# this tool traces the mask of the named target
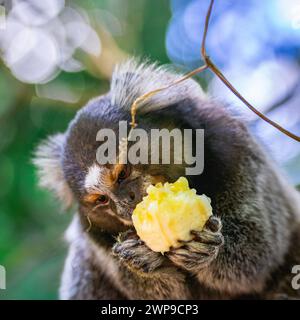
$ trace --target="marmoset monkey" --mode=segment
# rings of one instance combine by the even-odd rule
[[[95,139],[100,128],[112,128],[117,134],[119,121],[130,121],[130,107],[135,99],[146,92],[170,84],[180,76],[164,67],[129,60],[117,67],[112,76],[110,92],[91,101],[79,111],[65,133],[52,136],[37,149],[35,163],[38,167],[41,185],[51,190],[67,205],[74,203],[78,204],[78,211],[66,234],[70,246],[62,277],[60,299],[182,299],[277,298],[289,296],[300,297],[300,291],[292,288],[292,267],[300,263],[300,198],[297,192],[285,179],[257,143],[242,121],[234,116],[219,103],[206,97],[201,88],[195,81],[190,79],[150,98],[140,109],[137,120],[139,128],[149,129],[156,128],[204,129],[204,172],[200,175],[187,177],[191,186],[200,194],[204,193],[212,199],[213,214],[202,231],[196,233],[193,240],[164,254],[151,251],[137,236],[131,222],[132,211],[142,199],[148,186],[160,181],[174,181],[184,173],[185,164],[128,164],[118,171],[114,165],[99,165],[96,160],[96,151],[101,143]]]

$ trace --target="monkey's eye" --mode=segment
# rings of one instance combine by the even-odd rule
[[[119,174],[118,177],[118,182],[120,182],[124,180],[130,175],[130,171],[128,167],[127,167],[123,169],[122,169]]]
[[[109,200],[109,197],[105,195],[98,195],[100,196],[96,199],[95,203],[96,201],[96,204],[103,205],[104,205],[108,204]]]

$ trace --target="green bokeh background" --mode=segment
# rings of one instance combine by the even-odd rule
[[[84,83],[84,96],[80,103],[70,104],[48,99],[37,98],[34,85],[24,84],[16,79],[0,60],[0,265],[5,266],[7,274],[7,290],[0,290],[0,299],[57,299],[58,288],[65,255],[67,249],[63,239],[63,234],[72,216],[72,212],[63,212],[55,199],[47,192],[38,187],[35,169],[31,162],[33,152],[38,143],[48,135],[65,130],[69,122],[73,117],[77,109],[89,99],[106,91],[108,87],[108,77],[95,76],[91,71],[84,71],[76,73],[61,73],[56,80],[63,86],[67,85],[76,88],[79,84]],[[165,34],[170,15],[169,0],[139,0],[135,1],[117,0],[91,0],[89,1],[69,1],[87,9],[101,9],[108,10],[118,17],[118,12],[122,12],[122,6],[126,4],[127,11],[126,18],[127,22],[126,33],[114,38],[118,47],[129,54],[146,56],[153,60],[157,60],[163,63],[168,62],[165,49]]]

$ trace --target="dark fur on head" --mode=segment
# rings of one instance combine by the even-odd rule
[[[275,297],[290,279],[291,275],[281,270],[288,270],[290,261],[300,263],[298,256],[293,253],[292,238],[299,233],[300,202],[298,194],[285,180],[255,141],[244,124],[233,116],[219,103],[206,98],[198,84],[191,79],[155,96],[141,106],[137,120],[139,127],[147,129],[156,128],[205,129],[205,167],[202,175],[189,177],[191,187],[196,188],[199,194],[204,193],[211,198],[214,214],[202,232],[195,234],[195,239],[178,249],[173,249],[164,256],[151,250],[132,232],[131,213],[136,204],[140,201],[148,185],[160,181],[173,181],[184,174],[184,165],[131,165],[129,178],[121,181],[114,175],[112,166],[99,166],[96,162],[96,151],[99,144],[96,140],[97,131],[102,128],[110,128],[118,133],[118,122],[122,120],[130,121],[130,107],[135,98],[146,92],[176,80],[179,76],[163,68],[130,60],[116,69],[112,79],[111,89],[109,93],[93,100],[78,112],[65,134],[54,137],[38,149],[36,163],[39,168],[42,185],[54,191],[62,199],[75,199],[79,207],[79,217],[75,218],[68,234],[70,249],[63,276],[61,291],[61,298],[145,298],[152,299],[185,298],[222,298],[250,296]],[[106,193],[111,200],[108,206],[96,206],[97,194]],[[275,275],[280,286],[270,285]],[[89,227],[90,233],[84,232]]]

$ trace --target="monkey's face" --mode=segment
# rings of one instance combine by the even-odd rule
[[[128,116],[120,113],[105,112],[105,100],[98,100],[96,105],[85,109],[77,116],[70,126],[66,137],[62,161],[64,176],[79,204],[79,209],[81,216],[82,223],[87,227],[91,225],[110,232],[118,232],[124,230],[132,225],[131,217],[134,209],[146,194],[146,191],[149,185],[167,181],[174,182],[179,176],[184,174],[184,169],[180,166],[175,166],[171,164],[161,165],[142,164],[133,165],[129,163],[125,165],[115,164],[111,164],[101,165],[97,160],[96,154],[101,142],[96,142],[96,136],[100,129],[108,128],[114,131],[118,137],[118,127],[119,121],[127,120]],[[151,123],[143,124],[141,122],[139,127],[148,130]]]
[[[167,177],[164,174],[152,173],[150,167],[144,168],[128,165],[115,165],[103,166],[96,163],[90,166],[84,179],[84,191],[80,199],[81,210],[84,215],[88,215],[91,222],[101,228],[112,230],[121,228],[120,223],[125,226],[132,226],[131,216],[134,209],[146,194],[146,190],[149,185],[166,181]]]
[[[178,175],[177,173],[174,177],[167,176],[166,172],[168,172],[165,167],[161,169],[159,165],[155,166],[149,166],[117,165],[110,165],[104,166],[94,163],[88,169],[85,173],[84,177],[82,190],[78,197],[83,224],[88,227],[91,225],[110,232],[117,232],[122,231],[132,226],[132,221],[131,216],[137,204],[142,201],[142,197],[146,195],[146,191],[149,185],[159,183],[157,182],[175,181]]]
[[[100,129],[110,129],[118,135],[119,121],[131,122],[130,107],[137,98],[149,91],[166,86],[178,79],[178,75],[155,65],[130,60],[116,68],[113,74],[109,92],[105,95],[92,100],[78,112],[75,118],[71,123],[66,133],[51,137],[37,149],[35,163],[38,167],[41,185],[53,191],[66,204],[78,203],[81,220],[86,228],[91,225],[110,232],[117,232],[131,225],[131,215],[137,203],[141,201],[149,185],[165,181],[174,182],[179,177],[185,175],[185,165],[170,164],[158,165],[153,165],[148,161],[149,165],[129,165],[125,166],[109,165],[100,165],[96,158],[99,141],[95,140]],[[147,133],[151,129],[194,128],[186,116],[194,103],[199,103],[204,96],[202,89],[195,81],[188,79],[179,86],[168,89],[161,94],[149,99],[144,106],[140,106],[137,114],[138,128],[146,129]],[[182,145],[180,141],[176,146]],[[172,149],[168,147],[163,150]]]

